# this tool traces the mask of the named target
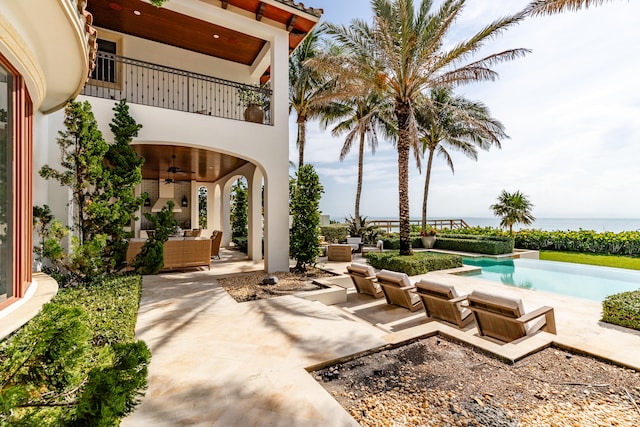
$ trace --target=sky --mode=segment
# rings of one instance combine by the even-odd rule
[[[640,44],[640,1],[614,0],[598,7],[545,17],[529,18],[486,45],[486,54],[513,48],[527,48],[533,50],[528,56],[493,67],[501,75],[497,81],[477,83],[456,89],[456,93],[488,105],[492,116],[503,123],[510,138],[502,142],[502,148],[480,152],[477,162],[458,154],[453,155],[454,175],[442,159],[435,158],[431,177],[428,218],[493,217],[490,208],[502,190],[523,192],[533,204],[533,215],[539,218],[640,218],[640,57],[638,51]],[[357,179],[357,145],[342,163],[338,160],[343,139],[333,137],[316,122],[309,122],[304,161],[313,164],[325,189],[320,205],[321,212],[337,219],[353,214]],[[375,154],[365,150],[363,191],[360,212],[370,218],[398,218],[397,154],[390,141],[380,140]],[[450,43],[464,40],[494,19],[519,11],[527,4],[526,0],[468,0],[465,9],[448,36]],[[346,25],[354,18],[371,19],[371,9],[369,0],[307,0],[306,5],[324,9],[323,21]],[[421,214],[424,177],[412,162],[410,166],[410,215],[418,219]],[[296,130],[293,113],[290,119],[290,160],[297,163]]]

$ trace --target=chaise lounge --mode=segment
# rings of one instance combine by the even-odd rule
[[[510,342],[526,336],[529,336],[540,330],[556,334],[556,329],[554,311],[553,307],[543,306],[525,315],[521,299],[514,299],[493,295],[477,291],[473,291],[468,297],[468,307],[473,313],[479,336],[487,336],[505,342]]]
[[[357,263],[353,263],[347,267],[347,271],[345,274],[350,276],[357,292],[370,295],[376,298],[381,298],[384,294],[384,293],[381,287],[377,282],[375,271],[372,266]]]
[[[404,273],[395,272],[382,269],[376,276],[378,283],[382,288],[384,294],[388,304],[394,304],[408,309],[413,312],[418,310],[423,307],[420,297],[411,291],[416,289],[411,283],[408,276]]]
[[[434,282],[426,279],[423,279],[416,283],[416,293],[421,299],[423,303],[427,317],[445,321],[462,328],[471,323],[473,319],[472,312],[468,309],[463,307],[461,303],[467,300],[467,295],[459,296],[457,292],[453,286]]]

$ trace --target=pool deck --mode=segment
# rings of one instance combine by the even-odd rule
[[[475,327],[471,326],[463,330],[427,319],[424,312],[411,313],[404,309],[387,305],[384,300],[356,294],[347,276],[336,276],[330,280],[346,289],[346,301],[330,306],[292,296],[237,304],[216,282],[216,277],[237,272],[262,270],[261,262],[239,261],[227,263],[213,263],[211,271],[194,271],[144,277],[136,336],[146,341],[153,354],[149,374],[149,389],[140,406],[122,422],[122,426],[337,426],[357,426],[356,422],[312,377],[307,371],[354,355],[429,335],[440,334],[472,344],[509,360],[514,360],[553,344],[613,361],[618,364],[640,370],[640,332],[600,323],[601,308],[599,303],[555,294],[512,287],[479,279],[436,272],[410,278],[435,277],[454,285],[461,294],[477,289],[509,297],[522,298],[527,312],[545,304],[554,307],[558,334],[554,335],[542,332],[510,344],[502,344],[478,336]],[[345,272],[347,263],[320,261],[322,267],[339,274]],[[357,255],[354,261],[364,261]]]

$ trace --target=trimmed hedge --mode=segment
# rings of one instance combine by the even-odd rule
[[[522,229],[515,233],[515,246],[523,249],[564,251],[571,252],[633,256],[640,256],[640,230],[619,232],[598,232],[591,230],[565,231],[546,231],[534,229]],[[508,236],[507,232],[496,228],[488,227],[474,227],[472,228],[449,230],[447,234],[467,234],[501,236]]]
[[[343,241],[345,241],[348,235],[348,231],[347,226],[338,224],[335,224],[327,226],[320,226],[321,235],[325,236],[325,241],[332,243],[337,243]]]
[[[410,256],[400,256],[398,251],[389,251],[385,252],[370,252],[365,255],[372,267],[379,269],[385,269],[405,273],[410,276],[420,275],[431,271],[462,267],[462,258],[457,255],[441,254],[430,252],[423,252],[415,253]]]
[[[625,292],[608,296],[603,302],[603,314],[602,321],[629,328],[640,330],[640,290],[635,291]]]
[[[438,236],[435,247],[441,249],[495,255],[509,253],[513,252],[514,246],[514,239],[506,236],[487,236],[467,235],[443,234]]]
[[[396,232],[395,234],[388,235],[378,239],[383,241],[384,249],[395,250],[400,250],[400,240]],[[411,240],[411,244],[412,248],[419,248],[423,247],[421,238],[418,234],[417,236],[410,236]]]

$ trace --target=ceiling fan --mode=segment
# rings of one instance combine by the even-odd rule
[[[165,184],[170,184],[175,182],[176,181],[175,176],[177,174],[192,174],[196,173],[193,171],[189,171],[183,170],[178,167],[175,165],[175,161],[176,157],[175,154],[172,154],[172,164],[166,170],[166,171],[169,175],[168,177],[164,179]]]

